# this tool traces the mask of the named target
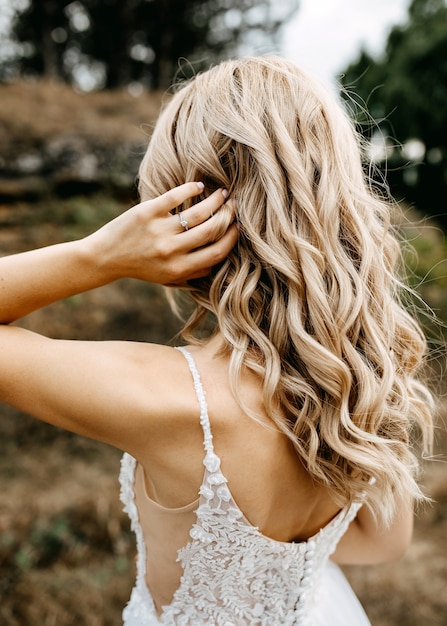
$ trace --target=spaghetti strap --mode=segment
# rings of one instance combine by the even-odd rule
[[[205,393],[195,361],[189,351],[183,347],[177,347],[176,349],[182,353],[186,359],[194,382],[194,386],[200,409],[200,423],[202,427],[204,435],[204,447],[208,455],[213,457],[215,456],[213,444],[213,438],[209,419]]]

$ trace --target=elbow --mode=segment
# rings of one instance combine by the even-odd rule
[[[411,542],[413,531],[412,516],[407,515],[400,518],[399,522],[393,524],[387,528],[380,529],[375,525],[362,523],[363,520],[358,518],[353,521],[345,535],[340,541],[332,558],[336,562],[341,565],[376,565],[398,561],[406,552]]]
[[[408,532],[403,534],[404,535],[393,539],[392,541],[385,541],[381,551],[382,555],[381,563],[389,563],[399,561],[406,553],[411,543],[412,539],[412,532]]]
[[[384,563],[390,563],[398,561],[405,555],[412,541],[413,531],[413,526],[412,522],[407,522],[407,524],[403,525],[396,529],[392,530],[385,530],[381,533],[377,534],[371,542],[371,554],[373,558],[373,562],[377,564]]]
[[[376,562],[377,564],[384,563],[391,563],[399,561],[406,553],[410,543],[403,545],[400,541],[399,544],[387,548],[383,550]]]

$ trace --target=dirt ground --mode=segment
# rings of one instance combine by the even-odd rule
[[[2,406],[0,413],[0,623],[5,626],[119,626],[122,609],[129,596],[135,573],[135,551],[134,540],[118,499],[119,452],[106,446],[58,430]],[[447,439],[443,422],[447,417],[447,404],[439,416],[438,459],[425,464],[424,483],[434,502],[417,513],[414,541],[406,556],[397,563],[367,568],[347,568],[347,574],[374,626],[447,626],[447,476],[446,465]],[[164,303],[161,292],[138,283],[122,281],[118,284],[59,303],[28,318],[25,325],[56,336],[79,338],[119,338],[162,342],[174,336],[177,326],[176,320],[161,312]],[[34,207],[19,205],[11,216],[11,207],[0,207],[0,253],[4,254],[59,239],[67,234],[67,225],[59,226],[52,213],[45,222],[33,220]],[[75,219],[69,228],[77,228]]]

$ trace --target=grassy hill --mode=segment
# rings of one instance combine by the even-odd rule
[[[119,501],[117,479],[120,453],[110,447],[60,431],[3,406],[0,410],[0,599],[0,623],[5,626],[119,626],[122,608],[127,600],[135,575],[135,545]],[[107,194],[107,187],[88,189],[89,195],[57,197],[51,194],[59,181],[79,174],[77,162],[55,161],[53,171],[40,171],[39,154],[57,153],[57,146],[81,146],[80,153],[97,156],[96,169],[102,153],[135,154],[132,162],[123,161],[132,182],[139,158],[159,109],[162,94],[143,94],[135,99],[125,91],[79,94],[62,85],[45,83],[21,83],[0,87],[0,179],[10,186],[9,202],[0,194],[0,255],[80,236],[127,208],[132,198]],[[447,482],[444,462],[426,462],[423,484],[436,503],[418,512],[414,541],[406,557],[398,563],[370,568],[349,568],[347,572],[375,626],[445,626],[447,613],[447,552],[444,545],[447,532]],[[134,281],[121,282],[56,304],[27,318],[22,325],[53,336],[88,339],[125,339],[161,342],[169,341],[178,330],[178,322],[166,312],[165,298],[159,289]],[[402,229],[419,253],[419,257],[408,255],[414,283],[439,312],[446,307],[447,281],[445,237],[428,223],[414,223],[412,212]],[[447,404],[440,406],[437,451],[445,460]],[[36,191],[32,199],[19,193],[24,180]],[[444,390],[447,382],[442,366],[435,372]]]

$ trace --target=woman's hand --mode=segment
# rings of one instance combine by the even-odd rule
[[[219,240],[213,241],[217,223],[222,221],[222,216],[217,213],[224,203],[227,195],[225,190],[218,190],[201,202],[194,205],[180,214],[172,214],[171,211],[182,205],[185,201],[203,192],[203,183],[190,182],[173,189],[155,199],[143,202],[133,207],[102,228],[83,240],[86,252],[93,264],[97,264],[100,271],[107,275],[107,282],[123,277],[131,277],[167,285],[181,284],[191,279],[206,276],[213,266],[222,261],[228,254],[236,242],[238,234],[237,228],[233,223]],[[233,222],[234,212],[230,201],[225,207],[227,214],[227,223]]]
[[[182,284],[188,280],[206,275],[214,265],[223,260],[236,243],[238,232],[236,225],[225,228],[234,218],[231,202],[221,209],[225,201],[225,194],[220,189],[201,202],[184,211],[180,216],[170,212],[202,192],[203,187],[200,183],[190,182],[173,189],[156,199],[144,202],[130,209],[91,235],[81,240],[60,244],[6,257],[0,258],[0,323],[9,323],[51,303],[106,284],[123,277],[130,277],[163,284]],[[215,242],[216,232],[221,231],[224,222],[224,235]]]

